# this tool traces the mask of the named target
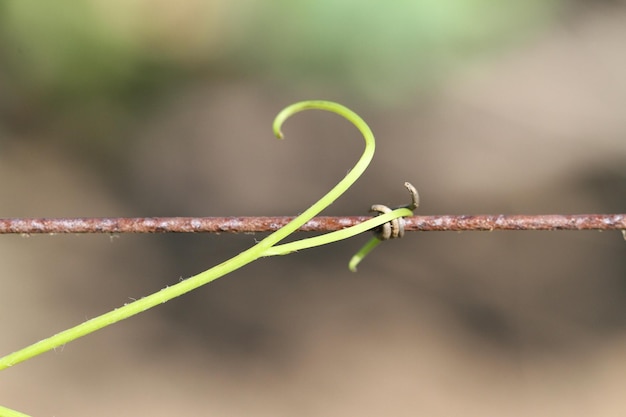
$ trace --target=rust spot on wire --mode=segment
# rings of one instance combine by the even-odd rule
[[[203,217],[199,218],[183,217],[148,217],[146,218],[16,218],[0,219],[0,234],[53,234],[68,233],[72,234],[95,233],[119,234],[124,233],[239,233],[272,232],[286,225],[294,217]],[[414,216],[404,218],[405,231],[482,231],[505,230],[626,230],[626,214],[581,214],[579,215],[452,215]],[[335,217],[326,216],[313,218],[302,227],[298,231],[331,231],[340,230],[360,223],[370,218],[369,216],[357,216]]]

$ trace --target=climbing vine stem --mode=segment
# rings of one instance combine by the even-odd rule
[[[15,352],[0,358],[0,370],[4,369],[65,344],[69,342],[144,311],[191,291],[250,263],[261,257],[281,255],[338,241],[377,227],[398,218],[411,215],[412,211],[406,208],[401,208],[387,212],[364,222],[345,229],[281,245],[277,244],[331,204],[347,190],[362,174],[370,163],[375,151],[375,138],[369,126],[354,112],[339,104],[326,101],[303,101],[289,106],[278,114],[273,125],[274,134],[279,138],[283,138],[281,127],[286,120],[296,113],[310,109],[327,111],[340,115],[352,123],[361,133],[365,141],[365,148],[359,160],[343,179],[326,194],[306,210],[283,227],[271,234],[249,249],[214,267],[164,289],[89,320]],[[357,264],[376,244],[369,243],[350,261],[350,268],[354,270]]]

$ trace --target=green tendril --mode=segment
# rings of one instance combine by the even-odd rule
[[[357,267],[360,262],[374,249],[383,241],[373,236],[352,258],[349,263],[349,267],[350,271],[355,272],[357,271]]]
[[[413,214],[412,211],[406,208],[399,208],[388,213],[380,215],[366,221],[350,227],[318,236],[299,240],[285,244],[273,246],[264,252],[263,256],[285,255],[299,250],[306,249],[331,243],[342,240],[373,229],[396,218],[409,216]],[[362,253],[364,248],[362,248],[355,256]],[[371,239],[381,242],[379,239],[375,237]],[[360,259],[364,258],[365,252]]]
[[[369,127],[356,113],[341,105],[326,101],[303,101],[287,107],[278,114],[273,125],[275,135],[282,139],[281,127],[288,118],[299,112],[311,109],[327,111],[340,115],[352,123],[361,133],[365,141],[365,148],[361,157],[347,175],[325,195],[296,218],[249,249],[214,267],[164,289],[89,320],[15,352],[0,358],[0,370],[4,369],[65,344],[69,342],[173,299],[193,290],[246,265],[261,257],[287,254],[294,251],[310,248],[342,240],[371,229],[397,218],[411,215],[412,211],[406,208],[400,208],[376,217],[357,225],[338,231],[281,245],[276,245],[331,204],[347,190],[362,174],[370,163],[375,151],[375,139]],[[355,271],[357,263],[380,242],[374,237],[375,243],[370,242],[354,256],[350,263],[350,269]],[[0,407],[0,414],[12,416],[25,416],[18,412]]]
[[[0,406],[0,416],[5,417],[29,417],[29,416],[20,412],[4,407]]]

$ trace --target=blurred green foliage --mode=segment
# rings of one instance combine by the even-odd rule
[[[27,123],[71,113],[86,124],[106,125],[139,109],[161,91],[179,82],[192,82],[198,79],[218,82],[223,78],[244,77],[280,85],[286,89],[315,88],[355,94],[373,100],[383,99],[392,102],[437,85],[451,72],[474,60],[499,49],[525,36],[546,23],[560,4],[558,0],[500,1],[474,0],[341,0],[267,1],[183,0],[176,2],[160,0],[57,0],[50,2],[19,0],[4,0],[0,5],[0,106],[3,121],[10,124],[27,113]]]
[[[133,70],[133,66],[141,56],[142,50],[107,31],[103,21],[94,12],[87,2],[62,3],[56,2],[14,2],[4,3],[2,31],[5,42],[4,59],[7,65],[5,69],[11,75],[13,80],[26,85],[32,84],[44,89],[58,89],[68,94],[87,95],[98,94],[113,88],[128,78]]]
[[[296,83],[304,81],[322,84],[332,83],[336,87],[363,93],[374,99],[386,98],[392,100],[438,83],[450,72],[462,65],[506,46],[545,24],[553,14],[558,4],[553,1],[533,0],[522,2],[511,0],[492,1],[484,0],[406,0],[383,1],[343,0],[338,2],[330,0],[302,1],[275,0],[266,4],[259,12],[259,17],[252,25],[249,38],[255,40],[246,44],[242,56],[254,62],[253,68],[262,70],[267,76]]]

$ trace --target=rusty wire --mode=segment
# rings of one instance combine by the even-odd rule
[[[131,233],[250,233],[275,231],[289,222],[294,217],[147,217],[143,218],[12,218],[0,219],[0,234],[69,234],[104,233],[112,234]],[[626,214],[580,214],[576,215],[450,215],[416,216],[404,218],[404,231],[484,231],[507,230],[542,230],[546,231],[565,230],[626,230]],[[298,231],[335,231],[355,225],[372,217],[366,216],[355,216],[337,217],[323,216],[314,218],[301,227]]]

